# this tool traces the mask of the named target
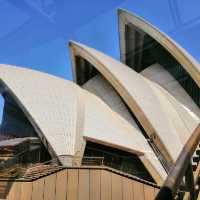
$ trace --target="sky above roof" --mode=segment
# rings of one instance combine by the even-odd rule
[[[124,8],[131,11],[147,20],[169,35],[186,49],[199,61],[200,55],[200,47],[199,43],[200,27],[200,0],[155,0],[151,1],[147,0],[56,0],[0,0],[0,63],[16,65],[30,68],[46,72],[67,79],[72,79],[70,56],[68,46],[68,40],[75,40],[91,46],[119,60],[118,22],[117,21],[117,8]],[[0,116],[2,111],[2,101],[0,98]]]

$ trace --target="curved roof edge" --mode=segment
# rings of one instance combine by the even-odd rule
[[[56,156],[56,152],[55,152],[53,147],[50,145],[43,132],[36,122],[34,118],[33,118],[31,114],[21,101],[19,97],[16,95],[15,94],[11,88],[5,83],[1,77],[0,78],[0,87],[2,86],[4,89],[5,90],[11,95],[15,102],[19,107],[27,118],[35,130],[41,140],[46,148],[47,148],[51,156],[54,157]]]
[[[200,88],[200,64],[183,48],[171,38],[151,24],[140,17],[126,10],[120,9],[118,9],[119,36],[120,44],[120,52],[121,60],[124,64],[125,61],[123,57],[125,53],[125,24],[132,23],[132,24],[151,36],[154,39],[158,42],[170,53],[171,53],[184,68],[190,75],[194,80]]]
[[[61,143],[58,148],[56,148],[57,144],[54,144],[54,139],[50,133],[51,139],[48,138],[48,134],[52,131],[47,131],[47,124],[45,124],[45,121],[48,122],[48,115],[44,114],[45,107],[39,105],[39,100],[32,98],[28,99],[31,93],[37,92],[35,90],[31,91],[34,88],[43,93],[43,91],[48,91],[48,89],[44,90],[44,87],[38,88],[38,85],[45,85],[45,83],[50,83],[55,83],[55,88],[53,90],[58,91],[57,85],[64,86],[59,88],[59,93],[61,93],[64,89],[72,87],[79,87],[74,84],[66,80],[47,73],[38,71],[31,69],[3,64],[0,64],[0,84],[8,94],[10,94],[16,103],[23,112],[25,116],[26,116],[38,135],[46,148],[47,148],[52,157],[60,156],[65,155],[72,155],[60,152]],[[53,113],[53,117],[49,115],[49,120],[53,119],[53,122],[56,117],[54,117],[56,112],[57,112],[57,108],[49,110]],[[54,98],[52,94],[52,85],[48,84],[49,90],[49,92],[51,95],[50,101]],[[41,114],[41,119],[37,119],[40,109],[43,114]],[[44,102],[45,106],[50,106],[50,102]],[[33,96],[41,96],[41,94],[34,93],[36,94]],[[22,85],[23,82],[26,82],[26,86]],[[78,132],[77,127],[75,127],[75,131]],[[44,121],[40,121],[43,117]],[[52,128],[51,124],[48,128]],[[52,112],[55,110],[55,113]],[[42,84],[38,83],[42,82]],[[45,96],[45,92],[43,95]],[[35,111],[33,114],[33,110]],[[51,102],[54,103],[54,101]]]

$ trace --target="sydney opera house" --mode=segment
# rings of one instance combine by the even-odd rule
[[[0,129],[0,199],[7,200],[139,200],[168,199],[197,199],[199,191],[200,153],[200,65],[188,52],[171,38],[154,26],[136,15],[123,10],[118,10],[119,33],[121,61],[116,60],[95,49],[73,41],[69,42],[73,75],[73,82],[62,79],[45,73],[24,68],[0,64],[0,90],[4,100],[3,117]]]

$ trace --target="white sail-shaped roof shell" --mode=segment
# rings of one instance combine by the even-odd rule
[[[160,86],[137,73],[125,65],[94,49],[78,43],[72,42],[70,43],[71,51],[73,56],[72,59],[74,74],[74,80],[77,81],[77,75],[75,57],[78,56],[82,57],[92,64],[110,83],[115,89],[140,122],[143,127],[150,138],[152,138],[162,153],[169,162],[175,162],[183,147],[183,146],[199,123],[199,118],[193,113],[185,107]]]
[[[140,74],[141,74],[145,77],[157,83],[167,90],[171,94],[179,101],[194,113],[199,117],[200,117],[200,110],[196,103],[193,100],[187,93],[180,84],[164,67],[158,63],[155,63],[142,71]]]
[[[94,94],[103,100],[111,109],[117,113],[127,121],[133,126],[140,131],[139,127],[138,127],[136,122],[131,115],[131,114],[125,104],[122,100],[121,98],[105,78],[99,74],[98,74],[85,83],[82,87],[83,88]]]
[[[154,26],[138,16],[125,10],[119,8],[118,12],[119,26],[119,30],[120,48],[121,60],[124,64],[125,60],[124,54],[126,53],[125,48],[125,25],[130,24],[134,25],[134,26],[148,34],[153,38],[160,44],[169,52],[173,55],[176,59],[184,68],[190,75],[199,87],[200,87],[200,64],[182,47],[174,40],[165,33],[160,30],[159,28]]]
[[[68,154],[74,154],[75,139],[77,130],[76,123],[77,125],[77,116],[79,116],[79,110],[80,100],[79,102],[80,94],[80,90],[76,85],[72,83],[56,77],[48,75],[44,73],[34,71],[29,69],[21,68],[10,66],[0,65],[0,76],[1,82],[8,91],[11,94],[22,109],[40,136],[45,138],[52,149],[57,155]],[[65,111],[62,109],[65,108]]]
[[[0,76],[1,84],[4,88],[13,98],[26,115],[45,145],[54,156],[64,155],[68,155],[72,156],[76,155],[80,155],[80,151],[83,153],[85,143],[85,139],[94,141],[137,154],[155,180],[160,183],[165,178],[166,174],[163,168],[143,136],[132,126],[115,112],[110,109],[101,99],[90,93],[84,90],[72,82],[40,72],[28,69],[11,66],[1,65],[0,68]]]

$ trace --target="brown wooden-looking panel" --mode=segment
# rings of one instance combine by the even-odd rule
[[[44,178],[40,178],[42,179],[39,179],[35,181],[33,181],[32,190],[32,199],[30,200],[45,200],[43,199],[44,195]]]
[[[56,182],[56,173],[53,174],[44,178],[44,200],[55,200],[56,184],[55,186]]]
[[[63,170],[57,173],[56,184],[56,196],[55,200],[66,200],[67,192],[67,169],[65,170]]]
[[[101,172],[101,200],[111,200],[112,198],[112,194],[111,179],[111,173],[109,171],[103,170]]]
[[[15,182],[13,183],[7,198],[9,200],[21,200],[21,182]]]
[[[122,179],[123,195],[123,200],[134,200],[133,185],[133,181],[131,179],[124,177]]]
[[[90,200],[100,200],[101,198],[101,170],[90,170]]]
[[[53,174],[31,182],[16,182],[12,184],[11,188],[7,197],[7,200],[153,200],[159,190],[159,189],[153,187],[142,183],[122,175],[109,170],[103,169],[94,169],[96,168],[87,169],[81,168],[83,169],[65,169]]]
[[[79,180],[78,189],[79,187],[78,192],[78,200],[89,200],[90,192],[89,192],[90,190],[89,185],[90,187],[89,182],[89,170],[87,169],[83,169],[79,170]]]
[[[31,182],[22,182],[21,189],[21,200],[31,200],[32,194],[32,187],[33,183]]]
[[[77,200],[78,198],[78,181],[79,183],[78,178],[78,169],[68,169],[68,174],[67,189],[67,200],[69,199],[70,200]]]
[[[144,193],[144,184],[136,181],[133,181],[133,186],[134,200],[145,200]]]
[[[147,185],[142,186],[144,187],[144,195],[145,199],[144,197],[145,200],[150,200],[154,199],[154,193],[155,195],[154,190],[154,188]]]
[[[117,174],[111,173],[112,183],[111,182],[112,190],[112,200],[117,200],[115,199],[119,200],[123,200],[123,192],[122,189],[123,191],[122,183],[123,185],[122,178],[121,176]]]

